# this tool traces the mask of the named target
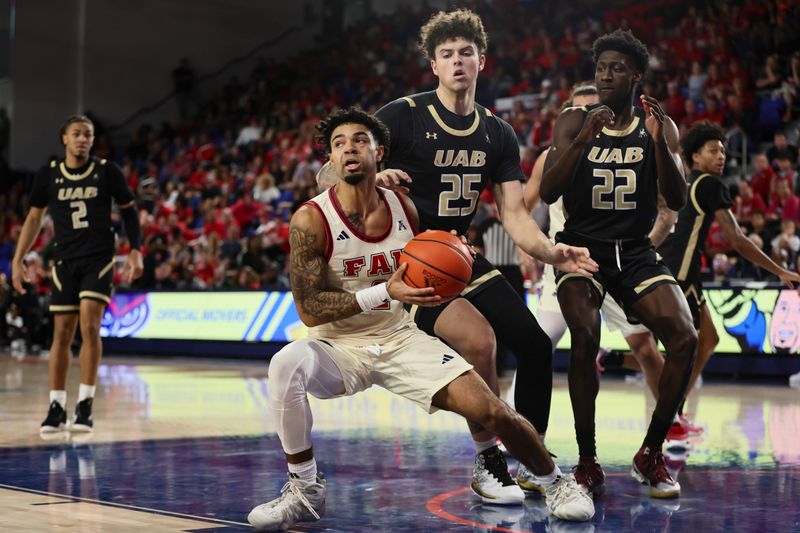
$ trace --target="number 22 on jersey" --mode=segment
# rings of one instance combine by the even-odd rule
[[[636,191],[637,183],[635,170],[622,168],[613,170],[609,169],[596,169],[593,170],[593,177],[603,179],[602,183],[592,186],[592,208],[604,210],[632,210],[637,208],[636,201],[626,199],[626,195],[634,194]],[[625,181],[617,186],[615,177]]]

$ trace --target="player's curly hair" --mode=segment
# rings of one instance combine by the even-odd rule
[[[596,39],[593,44],[593,60],[596,64],[600,55],[605,51],[611,50],[623,53],[632,59],[635,67],[640,73],[644,74],[647,70],[649,62],[649,54],[647,48],[644,43],[635,37],[630,30],[624,30],[619,29],[609,34],[604,35]]]
[[[84,123],[88,124],[94,128],[94,125],[92,121],[88,116],[84,115],[71,115],[64,121],[59,131],[59,141],[63,136],[71,124],[78,123]]]
[[[325,147],[326,153],[330,153],[331,149],[331,136],[336,128],[343,124],[359,124],[365,126],[372,134],[376,141],[377,145],[384,147],[384,161],[388,155],[390,134],[388,127],[379,119],[373,115],[371,115],[356,107],[351,107],[344,109],[340,109],[331,113],[327,118],[320,121],[316,128],[318,132],[317,141],[319,144]]]
[[[709,121],[702,121],[694,124],[688,131],[682,140],[682,148],[683,156],[686,162],[691,165],[693,155],[701,150],[707,141],[718,140],[725,146],[727,139],[723,130],[717,125]]]
[[[488,37],[480,17],[473,11],[463,8],[448,12],[441,11],[431,17],[420,30],[418,46],[421,52],[430,60],[435,59],[435,51],[437,46],[443,43],[460,37],[476,44],[479,55],[486,52],[488,41]]]
[[[593,81],[582,81],[574,84],[568,100],[564,101],[561,107],[561,111],[570,107],[573,107],[573,101],[575,97],[594,95],[598,95],[598,91],[596,86]]]

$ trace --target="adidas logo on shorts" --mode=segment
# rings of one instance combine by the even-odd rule
[[[448,354],[444,354],[443,356],[442,363],[440,364],[444,364],[448,362],[454,358],[454,356]]]

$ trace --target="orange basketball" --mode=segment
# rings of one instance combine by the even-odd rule
[[[457,297],[468,283],[472,273],[473,258],[470,249],[463,243],[459,237],[445,231],[437,230],[429,230],[419,234],[407,243],[399,259],[400,266],[407,262],[408,266],[403,276],[403,281],[409,286],[419,288],[434,287],[436,295],[440,295],[445,301]]]

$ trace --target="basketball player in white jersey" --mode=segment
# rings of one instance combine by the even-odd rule
[[[318,520],[325,512],[325,480],[318,472],[311,441],[312,416],[306,394],[322,399],[355,394],[375,384],[411,400],[430,413],[438,409],[453,411],[499,435],[511,453],[546,482],[547,507],[555,517],[583,522],[594,516],[594,502],[580,489],[571,474],[562,474],[544,447],[532,425],[495,396],[469,364],[443,342],[422,332],[403,308],[404,303],[430,307],[443,302],[430,288],[415,289],[402,282],[403,267],[396,266],[400,252],[420,223],[415,206],[403,195],[376,187],[377,164],[385,155],[389,131],[378,119],[353,108],[335,112],[319,125],[320,141],[329,149],[331,162],[340,179],[338,183],[299,208],[290,223],[290,267],[293,296],[301,319],[309,328],[309,338],[292,342],[275,355],[269,366],[269,404],[288,463],[289,479],[277,499],[253,508],[247,519],[256,528],[286,530],[297,522]]]
[[[624,312],[613,298],[604,298],[601,311],[609,331],[620,331],[628,344],[634,357],[643,371],[648,387],[656,398],[658,397],[658,383],[663,365],[663,358],[649,330],[643,325],[629,323]],[[537,311],[537,321],[550,338],[554,349],[566,331],[567,325],[556,296],[555,274],[552,265],[545,264],[541,284],[541,294]],[[527,208],[532,209],[539,201],[539,188],[549,148],[538,157],[524,191],[524,200]],[[570,99],[565,102],[561,109],[597,104],[599,99],[596,87],[590,82],[582,82],[574,87]],[[659,213],[650,237],[657,247],[665,239],[678,215],[664,207],[659,209]],[[559,198],[555,203],[549,205],[549,238],[554,239],[556,234],[563,230],[565,221],[563,206],[563,199]],[[527,470],[521,465],[517,473],[517,482],[523,490],[532,491],[540,490]],[[583,469],[580,464],[575,473],[579,483],[585,485],[583,477],[593,474],[591,468]],[[507,398],[514,398],[511,392]]]

